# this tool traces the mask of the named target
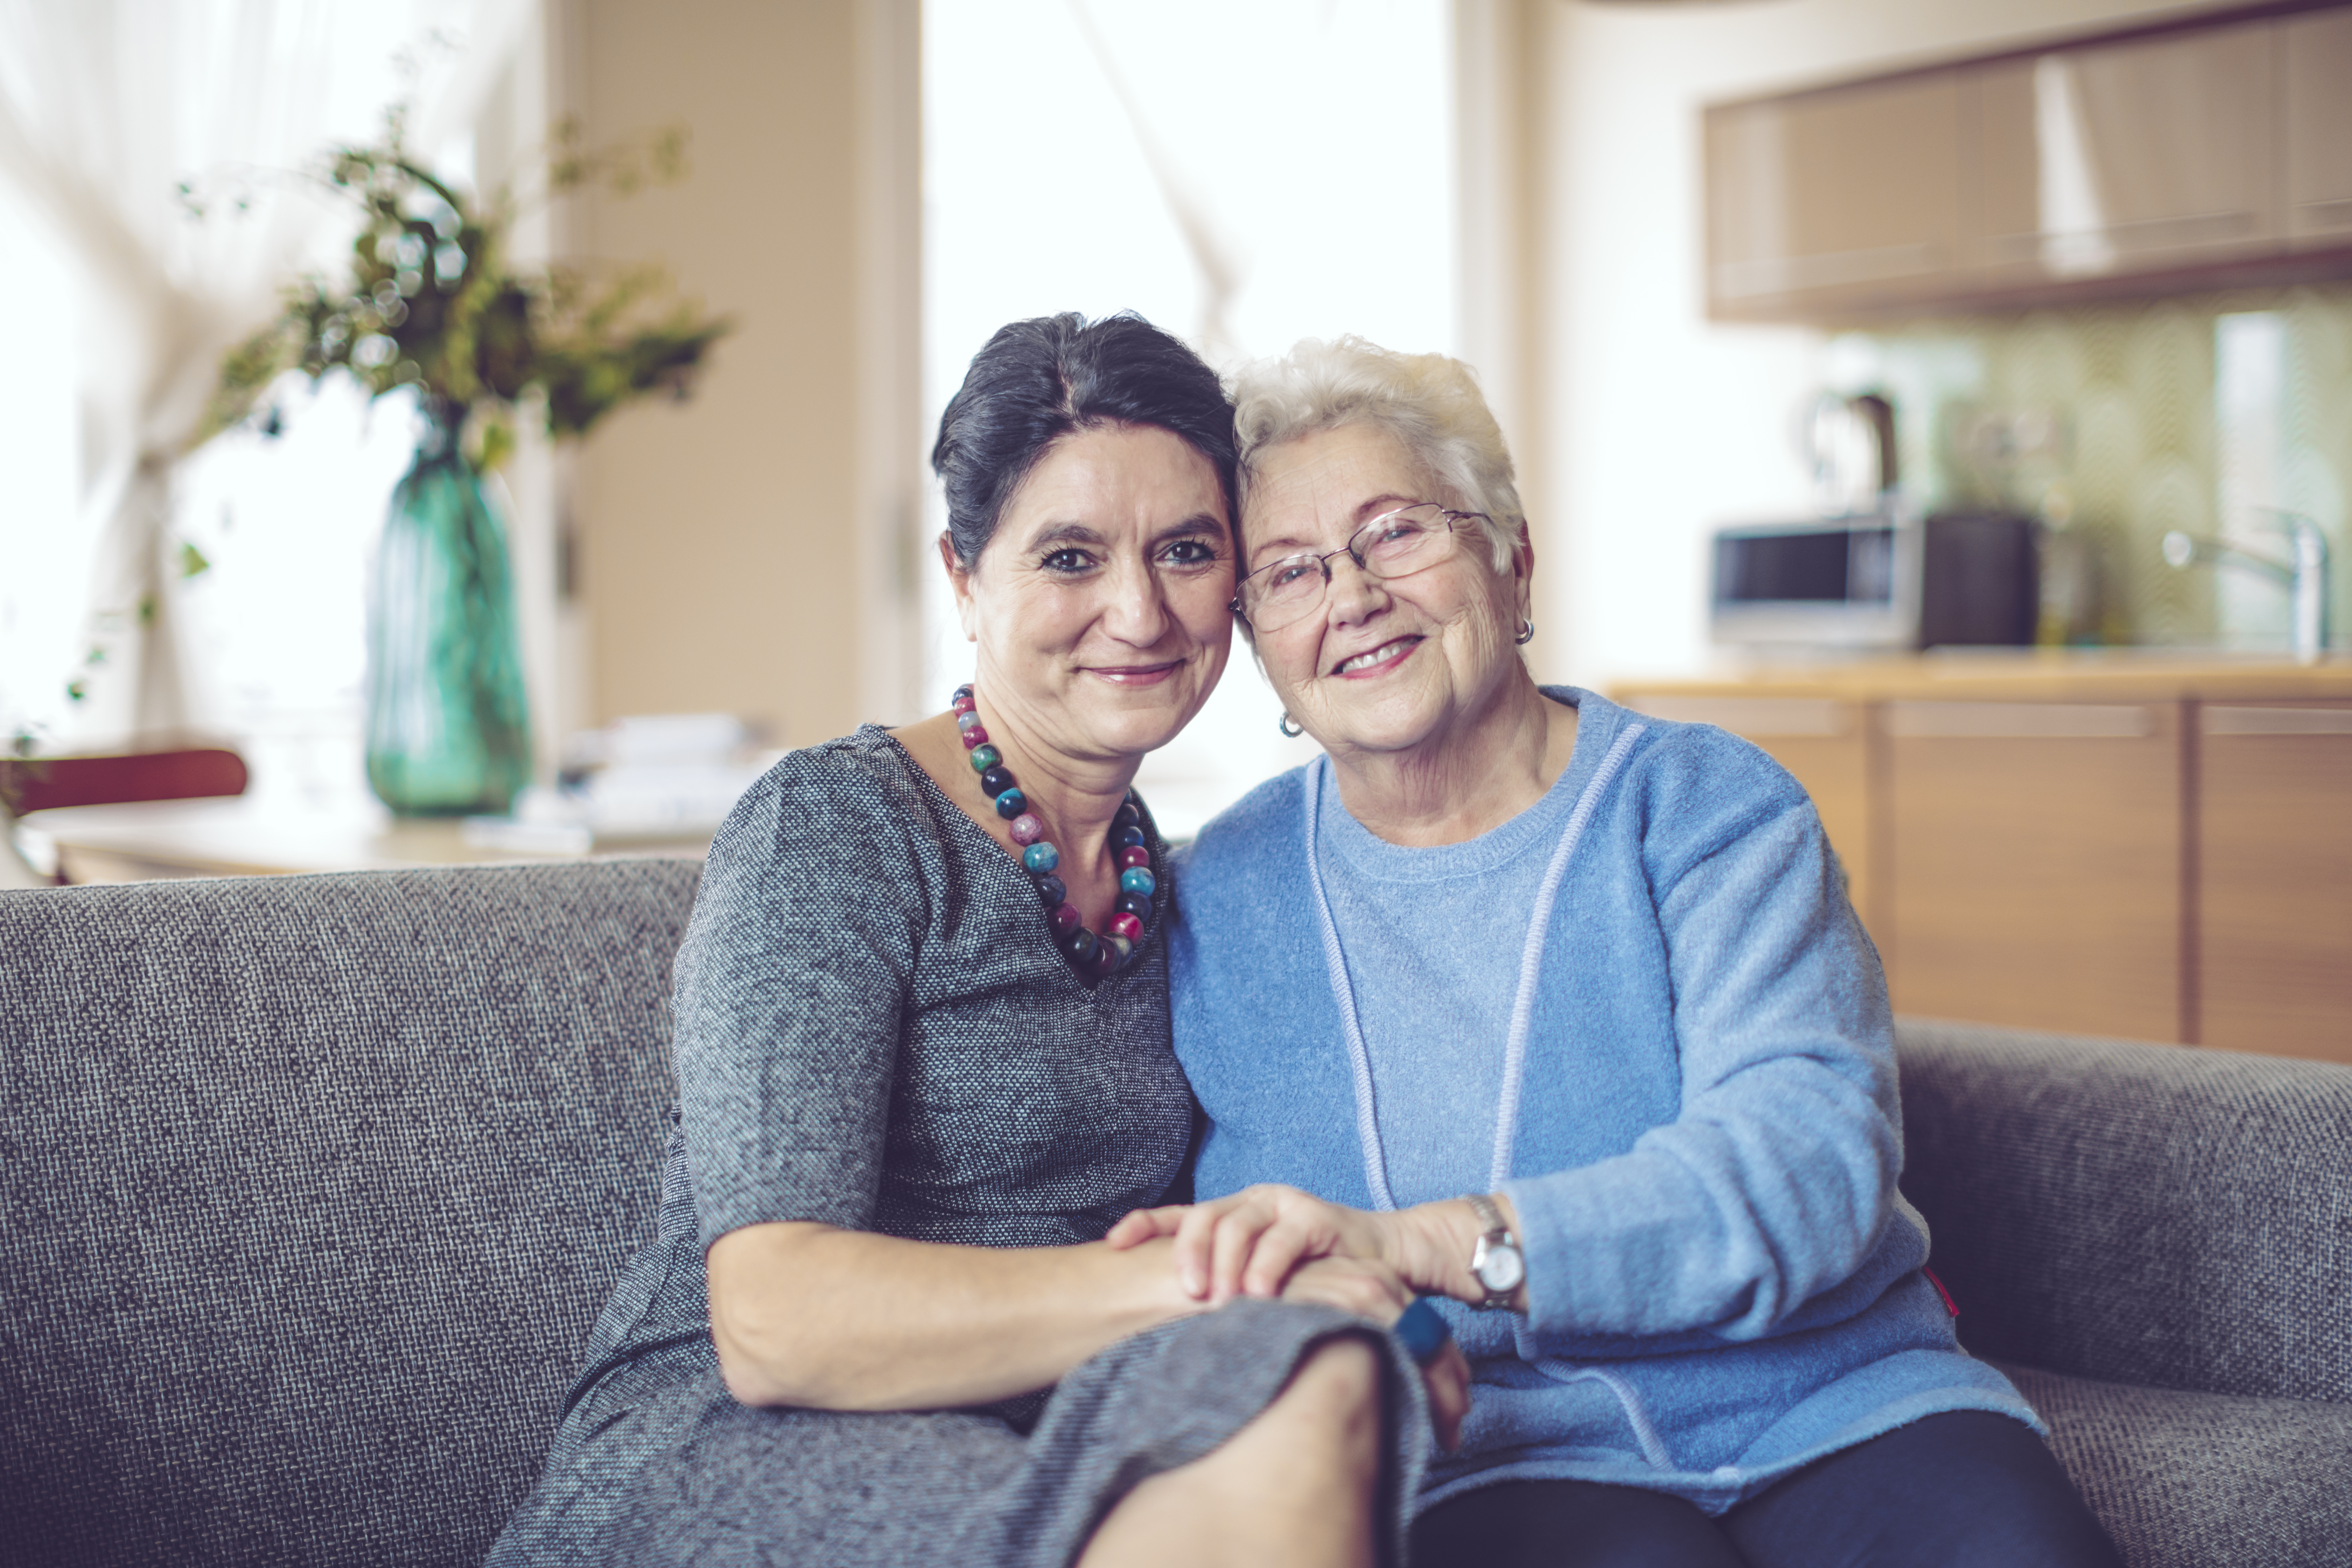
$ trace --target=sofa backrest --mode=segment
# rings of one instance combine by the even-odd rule
[[[1978,1354],[2101,1380],[2210,1393],[2352,1402],[2352,1068],[2190,1047],[2035,1034],[1907,1018],[1897,1026],[1906,1138],[1905,1191],[1931,1224],[1932,1266],[1958,1300],[1962,1341]]]
[[[585,1332],[627,1253],[649,1233],[669,1111],[667,977],[699,872],[692,861],[629,862],[184,882],[0,893],[0,1562],[405,1564],[476,1563],[535,1477]]]

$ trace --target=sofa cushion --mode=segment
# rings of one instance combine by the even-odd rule
[[[2209,1393],[2352,1402],[2352,1067],[2210,1050],[2044,1035],[1906,1017],[1897,1026],[1906,1146],[1903,1189],[1931,1224],[1933,1266],[1959,1304],[1959,1334],[1976,1353],[2107,1381]]]
[[[2132,1568],[2338,1568],[2352,1556],[2352,1404],[2188,1393],[2088,1380],[2019,1365],[2002,1369],[2051,1426],[2053,1447]]]
[[[587,1329],[625,1258],[649,1232],[669,1110],[667,975],[699,870],[693,862],[638,862],[170,883],[0,893],[0,1562],[406,1564],[475,1563],[534,1478]]]

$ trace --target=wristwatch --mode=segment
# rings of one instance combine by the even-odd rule
[[[1475,1194],[1463,1196],[1485,1228],[1475,1246],[1469,1267],[1473,1275],[1486,1291],[1486,1297],[1475,1304],[1481,1310],[1509,1310],[1513,1294],[1527,1277],[1524,1252],[1496,1204],[1486,1194]]]

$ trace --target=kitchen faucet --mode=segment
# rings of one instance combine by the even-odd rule
[[[2276,526],[2289,537],[2290,558],[2284,560],[2231,542],[2196,538],[2179,531],[2168,532],[2161,542],[2165,558],[2175,569],[2186,569],[2196,563],[2233,566],[2261,574],[2286,586],[2291,596],[2293,651],[2298,665],[2316,665],[2327,646],[2329,628],[2328,544],[2326,534],[2310,517],[2271,508],[2259,508],[2276,519]]]

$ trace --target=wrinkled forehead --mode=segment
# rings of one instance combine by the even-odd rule
[[[1306,435],[1260,450],[1251,458],[1244,489],[1242,529],[1244,552],[1253,563],[1297,551],[1338,549],[1360,526],[1383,512],[1419,502],[1456,503],[1400,439],[1388,431],[1366,425],[1347,425]]]

